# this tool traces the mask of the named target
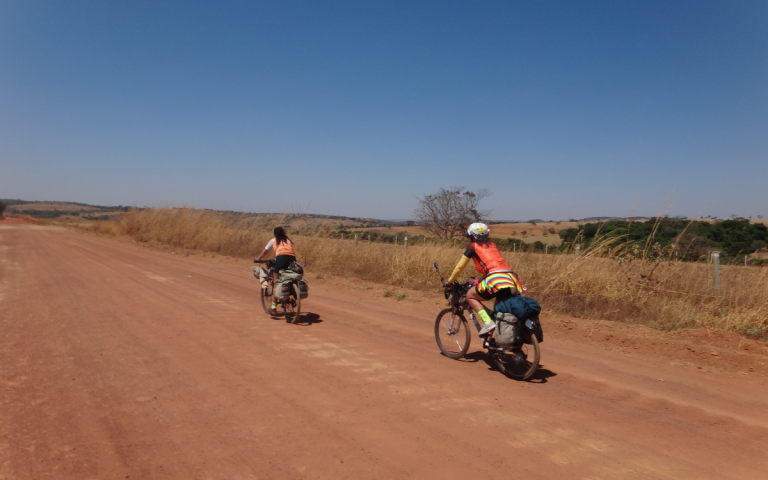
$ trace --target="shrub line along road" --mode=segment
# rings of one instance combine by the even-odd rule
[[[181,256],[53,227],[0,224],[0,479],[265,479],[338,478],[756,479],[768,476],[768,390],[763,382],[720,374],[696,375],[691,367],[604,350],[549,335],[542,346],[545,383],[512,382],[488,367],[478,352],[462,363],[439,356],[432,332],[434,316],[442,306],[430,301],[397,302],[379,297],[381,292],[355,290],[309,276],[310,296],[301,309],[312,314],[314,324],[290,325],[261,313],[250,265]],[[470,352],[476,352],[480,342],[475,336]]]

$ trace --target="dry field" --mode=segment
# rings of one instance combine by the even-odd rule
[[[713,292],[711,265],[682,262],[656,262],[643,258],[620,262],[604,257],[604,252],[594,250],[583,253],[578,259],[568,254],[504,253],[506,258],[529,288],[529,294],[544,303],[547,309],[592,318],[645,323],[663,330],[698,327],[761,335],[768,331],[768,268],[722,266],[722,288],[719,292]],[[462,249],[440,245],[417,245],[406,248],[401,245],[359,242],[316,236],[292,235],[300,262],[317,274],[328,273],[387,285],[440,292],[439,282],[431,263],[438,261],[446,276],[460,257]],[[138,241],[188,252],[208,252],[240,258],[255,258],[270,238],[273,225],[285,223],[274,217],[233,220],[213,212],[189,209],[155,209],[130,212],[120,220],[90,223],[88,228],[100,234],[112,236],[126,235]],[[464,276],[473,275],[469,267]]]

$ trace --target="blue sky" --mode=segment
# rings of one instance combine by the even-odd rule
[[[452,185],[489,189],[493,194],[484,201],[495,219],[564,219],[603,215],[718,215],[768,215],[768,2],[762,1],[452,1],[212,2],[176,1],[65,1],[0,0],[0,198],[67,200],[93,204],[150,206],[185,204],[214,209],[316,213],[401,219],[411,217],[418,197]]]

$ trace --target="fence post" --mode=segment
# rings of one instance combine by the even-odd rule
[[[408,239],[407,235],[404,239],[404,245],[407,249],[408,243]]]
[[[720,271],[719,252],[712,252],[711,257],[713,266],[714,286],[714,290],[720,290]]]
[[[580,245],[576,245],[575,248],[575,254],[576,258],[579,258],[580,252]]]
[[[516,252],[516,245],[517,244],[513,243],[513,252]]]
[[[358,243],[358,236],[359,235],[355,234],[355,245],[359,244]]]
[[[548,254],[548,249],[549,245],[547,243],[545,246],[545,254]]]

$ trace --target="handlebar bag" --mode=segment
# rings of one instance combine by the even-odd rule
[[[255,266],[251,268],[253,273],[255,277],[259,278],[262,288],[268,288],[268,276],[267,271],[259,266]]]

